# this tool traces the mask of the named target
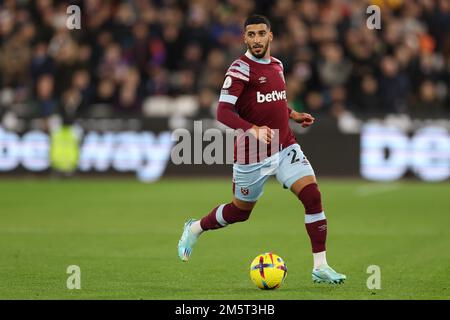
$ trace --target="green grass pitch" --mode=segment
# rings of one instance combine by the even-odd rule
[[[273,180],[266,185],[265,192],[248,221],[202,235],[188,264],[178,260],[176,247],[185,220],[191,217],[201,217],[218,204],[229,202],[231,195],[230,179],[204,180],[184,180],[166,179],[153,184],[143,184],[133,180],[22,180],[1,179],[0,187],[0,299],[272,299],[450,299],[450,182],[425,184],[416,180],[391,183],[372,183],[360,180],[319,180],[329,227],[327,252],[329,264],[349,277],[344,285],[337,286],[313,284],[311,280],[312,256],[303,221],[303,208],[297,199]],[[289,271],[282,288],[272,291],[263,291],[256,288],[249,278],[249,266],[255,255],[268,251],[275,252],[285,260]],[[68,265],[78,265],[81,270],[81,290],[69,290],[66,286]],[[381,267],[381,289],[368,289],[366,283],[369,276],[367,269],[371,264]]]

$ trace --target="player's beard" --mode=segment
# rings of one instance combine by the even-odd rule
[[[260,53],[255,52],[255,48],[252,46],[253,47],[248,46],[248,48],[251,53],[255,58],[260,59],[264,57],[268,49],[269,42],[267,42],[265,46],[259,47],[261,48],[259,52]]]

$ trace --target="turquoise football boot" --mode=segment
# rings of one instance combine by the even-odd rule
[[[338,273],[333,269],[327,265],[322,265],[317,268],[314,268],[312,272],[312,279],[314,283],[320,283],[339,284],[343,283],[346,279],[346,275]]]
[[[181,238],[178,243],[178,253],[179,257],[182,261],[186,262],[189,260],[190,256],[192,253],[193,247],[197,241],[198,237],[193,234],[190,229],[190,226],[197,220],[193,219],[189,219],[184,225],[183,233],[182,234]]]

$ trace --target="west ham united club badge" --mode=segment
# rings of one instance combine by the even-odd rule
[[[247,188],[241,187],[241,189],[240,189],[242,194],[245,196],[248,196],[249,194],[249,189]]]

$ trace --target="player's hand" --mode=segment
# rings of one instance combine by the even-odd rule
[[[254,137],[260,141],[264,142],[265,144],[269,144],[274,136],[275,132],[267,126],[263,126],[259,127],[254,125],[249,131]]]
[[[300,122],[302,126],[303,127],[305,128],[310,126],[314,123],[315,119],[314,117],[307,113],[299,113],[301,114],[301,118]]]
[[[315,119],[314,117],[307,113],[292,112],[291,118],[298,123],[299,123],[305,128],[310,126],[314,123]]]

